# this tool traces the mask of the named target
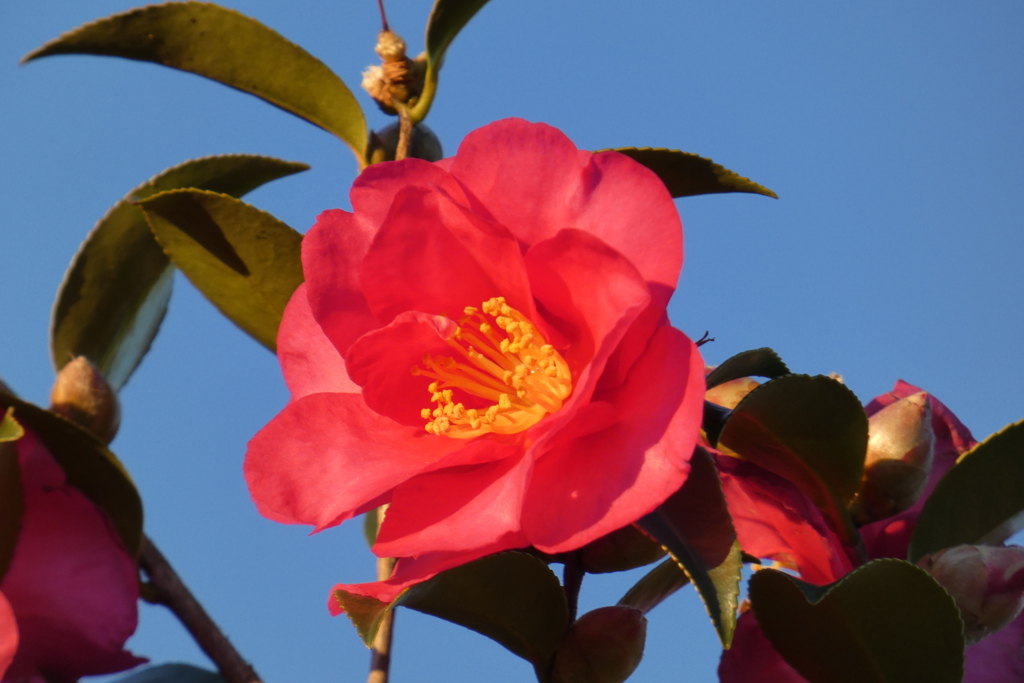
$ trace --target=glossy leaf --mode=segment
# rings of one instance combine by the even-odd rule
[[[705,194],[735,192],[752,193],[777,198],[773,191],[737,174],[710,160],[692,153],[660,148],[640,148],[626,147],[612,150],[629,156],[654,172],[663,181],[670,193],[675,198]]]
[[[214,672],[187,664],[165,664],[163,665],[151,666],[123,677],[115,679],[112,683],[226,683],[221,676]]]
[[[85,239],[65,275],[54,305],[51,328],[51,355],[58,370],[76,356],[88,357],[116,390],[123,387],[148,350],[164,317],[172,289],[173,269],[168,258],[155,240],[143,213],[133,202],[167,190],[192,187],[239,197],[269,181],[308,169],[308,165],[253,155],[226,155],[194,159],[166,170],[130,192],[101,219]]]
[[[706,451],[698,447],[691,460],[691,470],[683,486],[652,513],[640,519],[636,525],[661,543],[693,583],[704,603],[724,647],[729,647],[736,624],[740,576],[742,568],[742,555],[714,463]]]
[[[389,605],[373,598],[360,596],[336,590],[334,595],[356,627],[367,646],[373,642],[386,610],[402,605],[462,625],[493,639],[517,655],[533,663],[539,672],[546,670],[569,624],[568,609],[564,593],[557,579],[544,562],[526,553],[511,551],[485,557],[447,571],[406,591]]]
[[[1,582],[12,560],[19,533],[23,507],[22,491],[17,446],[13,443],[25,433],[13,416],[13,410],[8,408],[0,421],[0,580]]]
[[[198,190],[174,190],[158,194],[139,203],[158,241],[173,262],[206,297],[227,317],[269,349],[275,350],[277,329],[290,296],[303,280],[300,256],[301,235],[274,217],[228,195]]]
[[[722,363],[707,375],[706,382],[708,389],[736,379],[753,376],[775,379],[790,374],[789,369],[776,352],[766,347],[742,352],[731,357]]]
[[[1024,527],[1024,419],[994,434],[961,456],[956,465],[943,477],[927,500],[918,519],[909,547],[909,560],[916,562],[927,554],[958,545],[999,544]]]
[[[580,557],[584,571],[591,573],[606,573],[624,571],[650,564],[664,557],[665,551],[658,543],[634,525],[629,525],[596,540],[580,549]]]
[[[779,654],[810,683],[904,683],[908,681],[927,681],[931,683],[959,683],[963,675],[964,643],[959,612],[951,596],[925,571],[905,561],[884,558],[865,565],[830,586],[819,587],[772,569],[756,571],[749,582],[749,596],[758,623]]]
[[[675,560],[671,558],[661,563],[638,581],[619,601],[618,605],[633,607],[645,613],[645,614],[683,587],[689,583],[689,578]]]
[[[840,382],[829,377],[792,374],[770,381],[753,390],[732,412],[723,427],[718,441],[726,447],[764,468],[789,480],[802,489],[833,523],[848,545],[857,546],[860,540],[846,510],[859,488],[863,474],[868,436],[868,418],[856,396]]]
[[[361,108],[344,82],[322,62],[261,23],[236,11],[205,2],[171,2],[135,9],[82,25],[26,55],[23,63],[46,56],[65,54],[87,54],[112,56],[151,62],[200,75],[261,98],[334,134],[350,146],[361,163],[367,144],[367,128]]]
[[[143,528],[143,515],[141,499],[126,470],[116,457],[99,439],[80,427],[51,412],[8,395],[0,394],[0,409],[14,408],[18,421],[31,430],[41,439],[49,452],[65,471],[67,482],[77,488],[94,503],[106,512],[126,548],[137,556],[141,548]]]

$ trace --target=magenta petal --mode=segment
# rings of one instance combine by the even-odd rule
[[[291,392],[293,401],[311,393],[360,393],[360,387],[349,379],[344,360],[313,317],[307,298],[307,286],[305,282],[296,290],[284,312],[277,338],[277,353],[285,381]]]
[[[315,224],[304,237],[302,245],[302,258],[308,302],[313,315],[326,335],[343,356],[353,341],[366,332],[379,327],[380,323],[371,314],[361,287],[359,273],[362,260],[369,248],[377,229],[364,218],[341,210],[329,210],[320,214]]]
[[[1007,626],[977,643],[966,648],[965,653],[965,674],[962,683],[1019,683],[1024,680],[1024,613]]]
[[[533,318],[533,302],[520,248],[512,234],[502,226],[479,217],[438,188],[430,189],[412,187],[403,190],[396,195],[391,209],[362,264],[361,280],[370,308],[379,321],[386,323],[404,311],[419,311],[460,319],[466,306],[478,307],[493,296],[504,296],[510,305],[529,317]]]
[[[382,226],[396,196],[402,190],[409,187],[428,189],[439,189],[464,206],[470,206],[470,201],[460,183],[451,176],[441,163],[431,163],[420,159],[408,158],[400,161],[373,164],[362,171],[353,184],[350,194],[350,199],[355,213],[372,225],[378,227]]]
[[[805,679],[796,672],[774,648],[757,623],[752,611],[748,610],[739,617],[734,635],[731,648],[722,652],[718,671],[720,683],[750,683],[754,681],[760,681],[764,683],[807,683]]]
[[[575,433],[571,423],[554,436],[537,461],[523,513],[523,528],[531,543],[546,552],[561,552],[573,549],[635,521],[653,510],[682,485],[686,477],[702,417],[704,386],[704,365],[696,346],[681,332],[666,325],[652,338],[646,354],[635,364],[626,382],[614,391],[593,397],[612,406],[613,424],[588,434]]]
[[[249,442],[244,468],[251,495],[261,513],[275,520],[314,525],[318,530],[338,524],[356,514],[398,485],[465,444],[455,440],[429,435],[421,428],[403,426],[369,409],[358,394],[313,394],[291,403]]]
[[[18,646],[19,636],[15,615],[4,595],[0,591],[0,679],[2,679],[7,669],[13,660]]]
[[[517,444],[502,446],[494,443],[495,448],[512,455],[502,460],[480,464],[459,466],[420,475],[396,487],[374,547],[375,554],[384,557],[408,557],[434,552],[461,552],[474,550],[482,545],[491,545],[508,534],[517,534],[520,530],[519,519],[526,488],[532,468],[532,461]]]

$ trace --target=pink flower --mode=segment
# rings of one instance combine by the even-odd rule
[[[434,163],[413,159],[369,166],[355,182],[350,195],[354,211],[323,212],[302,243],[306,283],[292,297],[278,333],[278,355],[293,399],[250,443],[245,468],[251,494],[265,517],[324,529],[385,503],[390,504],[373,552],[401,559],[391,581],[341,588],[389,602],[406,587],[443,570],[493,552],[532,545],[551,553],[577,548],[652,511],[684,482],[699,429],[704,386],[702,361],[692,341],[668,323],[665,310],[682,265],[682,227],[668,191],[653,173],[621,154],[578,151],[562,133],[548,126],[509,118],[470,133],[454,157]]]
[[[65,474],[33,432],[26,430],[25,435],[14,443],[20,464],[24,511],[11,565],[0,583],[0,676],[4,681],[41,680],[77,680],[80,676],[118,672],[146,662],[122,648],[137,626],[138,577],[135,561],[124,547],[107,516],[75,488],[65,483]]]
[[[743,549],[759,556],[780,560],[805,580],[822,585],[834,582],[854,568],[848,551],[807,498],[792,485],[753,464],[722,457],[724,489]],[[934,397],[929,395],[935,440],[933,465],[922,495],[908,510],[883,520],[863,526],[860,530],[869,559],[888,557],[905,558],[912,533],[925,502],[939,481],[956,462],[957,458],[976,444],[970,432],[953,413]],[[768,683],[807,683],[777,652],[759,628],[752,610],[740,616],[731,650],[723,652],[719,670],[722,683],[737,683],[754,679]],[[1024,678],[1024,616],[1020,615],[1004,628],[965,649],[965,683],[1017,683]],[[919,393],[920,389],[900,380],[892,391],[876,398],[865,408],[870,416],[898,400]],[[758,509],[743,503],[743,495],[752,491],[762,493]],[[993,580],[993,598],[997,592],[1019,588],[1016,582],[1006,587]],[[764,548],[749,551],[745,536],[758,541]],[[772,494],[769,487],[784,486],[785,494]]]

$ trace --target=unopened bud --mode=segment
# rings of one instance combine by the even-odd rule
[[[572,624],[564,638],[555,657],[552,675],[552,683],[620,683],[628,678],[640,663],[645,645],[647,621],[642,612],[634,608],[622,606],[609,606],[597,609],[585,614]]]
[[[434,133],[424,124],[420,123],[414,127],[407,156],[434,162],[443,158],[443,153],[440,141]],[[386,127],[379,132],[372,132],[368,157],[370,164],[394,160],[400,135],[400,124],[396,123]]]
[[[759,382],[749,377],[744,377],[719,384],[706,392],[705,399],[726,408],[733,409],[752,391],[759,386]]]
[[[926,486],[934,458],[934,436],[930,403],[926,392],[919,392],[890,404],[870,417],[868,447],[865,462],[864,478],[851,510],[857,524],[862,525],[890,517],[911,507],[918,499]]]
[[[375,50],[382,60],[382,64],[369,66],[363,73],[362,86],[377,103],[381,110],[390,115],[397,115],[396,103],[412,105],[422,91],[425,77],[426,61],[422,55],[415,60],[409,59],[406,55],[406,44],[402,38],[390,30],[380,32]]]
[[[115,392],[95,367],[84,357],[80,356],[67,364],[59,372],[51,393],[51,403],[50,410],[88,430],[106,443],[110,442],[118,431],[120,419],[120,405]]]
[[[927,571],[951,594],[960,610],[965,627],[966,644],[972,644],[1005,627],[1019,615],[1024,607],[1024,548],[1017,546],[998,547],[965,545],[946,549],[923,558],[917,563]]]
[[[406,51],[407,47],[405,41],[397,34],[389,30],[379,32],[377,45],[375,47],[375,51],[384,62],[395,62],[400,61],[406,57]]]

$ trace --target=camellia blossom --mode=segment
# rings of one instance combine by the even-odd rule
[[[699,431],[704,391],[703,364],[693,341],[669,324],[665,310],[682,266],[682,226],[670,194],[655,174],[622,154],[583,152],[552,127],[509,118],[472,132],[454,157],[434,163],[412,159],[369,166],[350,190],[353,212],[327,210],[303,239],[302,258],[306,281],[291,298],[278,333],[278,354],[292,400],[250,443],[244,471],[258,509],[270,519],[325,528],[389,503],[374,549],[376,555],[400,558],[390,581],[339,588],[389,602],[408,586],[449,568],[496,551],[533,546],[551,554],[576,549],[651,512],[684,482]]]
[[[836,581],[855,568],[849,552],[807,497],[792,484],[753,464],[720,455],[723,486],[736,526],[737,534],[745,550],[760,557],[770,557],[808,581],[822,586]],[[917,502],[904,512],[861,527],[860,531],[869,560],[887,557],[906,558],[910,539],[924,504],[942,477],[954,466],[959,456],[977,444],[970,432],[942,402],[929,395],[935,444],[934,462],[923,492]],[[731,649],[723,652],[718,674],[722,683],[737,683],[754,680],[770,683],[807,683],[776,651],[759,626],[751,609],[740,615]],[[1017,683],[1024,679],[1024,613],[1008,625],[965,649],[964,683]],[[878,397],[865,407],[870,416],[896,401],[917,394],[922,390],[900,380],[892,391]],[[995,585],[992,597],[996,597],[1002,586]]]
[[[11,563],[0,584],[0,677],[4,681],[78,680],[79,676],[109,673],[125,670],[147,661],[123,650],[124,643],[137,627],[138,576],[135,561],[123,545],[108,517],[78,490],[66,483],[64,472],[33,432],[27,430],[15,443],[21,474],[23,508],[20,529]]]

